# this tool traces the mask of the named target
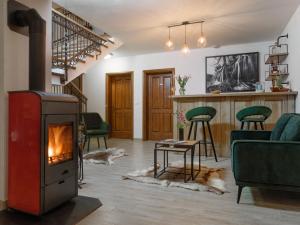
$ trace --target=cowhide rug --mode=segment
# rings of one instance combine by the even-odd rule
[[[170,173],[165,173],[157,179],[153,177],[154,173],[154,166],[149,167],[149,168],[132,172],[122,177],[125,180],[132,180],[138,182],[150,184],[155,184],[167,187],[175,187],[182,188],[195,191],[207,191],[215,193],[220,195],[225,193],[227,191],[225,187],[224,176],[225,168],[209,168],[205,166],[201,166],[201,171],[197,177],[194,181],[190,181],[186,183],[183,182],[183,175],[181,175]],[[170,168],[168,170],[173,172],[182,173],[183,171],[183,161],[177,161],[169,164]],[[187,164],[187,173],[190,173],[190,164]],[[194,170],[197,170],[199,164],[195,163],[194,166]],[[158,164],[158,169],[160,166]]]
[[[110,148],[109,149],[103,150],[99,150],[88,153],[83,156],[83,158],[84,162],[89,163],[96,164],[100,164],[111,165],[115,162],[113,161],[121,157],[127,156],[126,152],[124,149]]]

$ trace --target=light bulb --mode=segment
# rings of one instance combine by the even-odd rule
[[[198,46],[198,47],[202,48],[206,47],[207,43],[206,37],[202,35],[201,35],[198,40],[197,42]]]
[[[166,45],[169,49],[173,49],[174,45],[172,41],[169,39],[166,43]]]
[[[184,54],[188,54],[190,51],[190,50],[187,44],[184,44],[183,49],[182,47],[182,51]]]

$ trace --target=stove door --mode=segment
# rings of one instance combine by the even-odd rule
[[[77,176],[78,160],[77,137],[77,119],[76,115],[45,115],[44,118],[44,152],[43,156],[44,168],[44,179],[42,179],[42,187],[44,187],[44,197],[45,201],[43,204],[45,207],[45,211],[48,211],[50,206],[52,208],[77,195]]]

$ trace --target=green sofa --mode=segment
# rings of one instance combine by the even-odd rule
[[[271,131],[246,131],[244,130],[232,131],[231,136],[231,154],[232,168],[238,191],[237,203],[239,203],[242,190],[245,186],[277,189],[295,191],[300,191],[300,114],[283,114],[277,122],[273,130]]]

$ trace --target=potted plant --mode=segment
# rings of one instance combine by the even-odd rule
[[[184,112],[182,111],[178,111],[176,112],[177,122],[178,134],[178,138],[180,141],[184,140],[184,128],[187,124],[187,123]]]
[[[191,77],[190,76],[182,75],[184,76],[179,75],[175,77],[177,78],[176,79],[180,88],[179,91],[180,95],[185,95],[185,87],[188,81]]]

